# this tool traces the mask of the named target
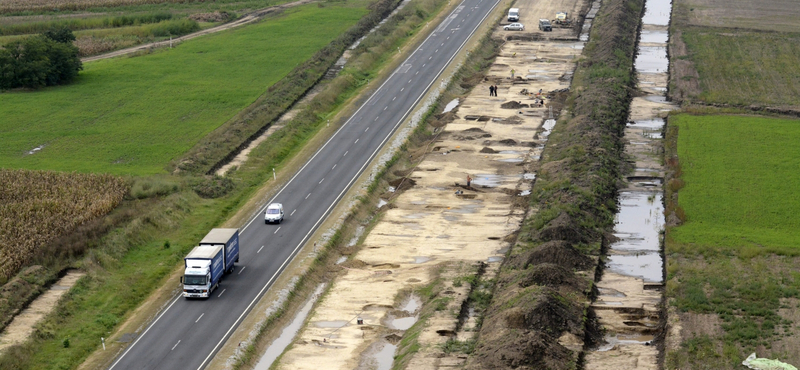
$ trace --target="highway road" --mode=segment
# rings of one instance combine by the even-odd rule
[[[187,300],[179,296],[174,298],[169,305],[129,346],[108,369],[203,369],[312,234],[319,226],[433,84],[437,82],[442,72],[500,0],[464,0],[393,73],[268,203],[281,202],[287,215],[283,223],[267,225],[263,223],[263,211],[240,230],[240,261],[234,272],[223,279],[219,287],[208,300]]]

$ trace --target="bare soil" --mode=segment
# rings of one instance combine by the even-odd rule
[[[53,311],[59,300],[85,273],[77,270],[69,270],[66,275],[50,286],[48,290],[35,299],[28,307],[14,317],[10,324],[0,334],[0,353],[10,346],[23,343],[33,333],[35,325],[42,319]]]

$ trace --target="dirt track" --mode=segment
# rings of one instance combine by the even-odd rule
[[[80,59],[83,63],[126,55],[157,48],[174,46],[181,42],[205,35],[214,33],[252,23],[262,18],[267,15],[289,8],[313,2],[317,0],[299,0],[292,2],[264,8],[248,14],[232,22],[224,24],[170,40],[163,41],[146,44],[124,49],[100,55],[87,57]]]

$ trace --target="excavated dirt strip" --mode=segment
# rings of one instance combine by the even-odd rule
[[[69,270],[66,275],[50,286],[49,290],[43,293],[30,304],[27,308],[17,315],[0,335],[0,352],[11,346],[23,343],[33,333],[35,325],[47,315],[51,313],[60,299],[85,273],[77,270]]]
[[[452,337],[467,341],[475,333],[466,331],[475,324],[472,319],[457,332],[458,320],[456,313],[468,295],[468,286],[455,287],[450,282],[467,267],[487,263],[483,278],[492,278],[523,219],[533,175],[530,168],[536,162],[554,121],[543,127],[549,115],[549,105],[539,105],[538,91],[548,92],[565,88],[582,46],[573,41],[512,41],[505,45],[485,80],[460,102],[452,122],[442,129],[437,141],[429,147],[426,155],[401,186],[402,192],[385,194],[388,204],[380,222],[366,236],[360,251],[342,264],[346,271],[333,282],[330,290],[311,315],[309,323],[291,348],[281,357],[278,369],[325,369],[384,368],[390,366],[393,353],[407,326],[397,324],[397,320],[414,316],[417,312],[402,309],[402,293],[429,284],[437,275],[445,281],[445,295],[452,297],[447,306],[428,319],[418,338],[421,349],[408,363],[408,368],[423,369],[457,366],[465,360],[465,355],[443,355],[440,345]],[[533,20],[564,10],[577,12],[582,1],[566,0],[517,3],[523,10],[523,19],[535,27]],[[496,35],[570,35],[577,40],[574,30],[562,29],[546,34],[536,32],[512,33],[498,28]],[[498,97],[489,96],[489,85],[498,85]],[[467,175],[472,178],[470,186],[466,186]]]
[[[614,235],[619,239],[610,245],[604,275],[597,284],[599,295],[592,306],[605,330],[605,344],[586,355],[586,369],[657,369],[658,348],[653,341],[659,324],[659,304],[663,294],[663,263],[661,253],[661,233],[664,223],[661,189],[664,173],[661,163],[663,125],[665,114],[675,107],[665,100],[668,63],[666,49],[669,12],[664,13],[664,5],[669,6],[670,0],[648,0],[640,37],[639,52],[635,63],[640,94],[631,103],[629,122],[625,130],[625,154],[635,167],[627,178],[626,188],[620,191],[620,210],[617,215]]]

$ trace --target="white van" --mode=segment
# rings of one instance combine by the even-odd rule
[[[512,22],[516,22],[519,21],[519,8],[510,8],[508,14],[508,21]]]
[[[280,224],[283,220],[284,216],[284,212],[282,204],[278,203],[271,203],[267,208],[265,212],[265,223],[276,223]]]

